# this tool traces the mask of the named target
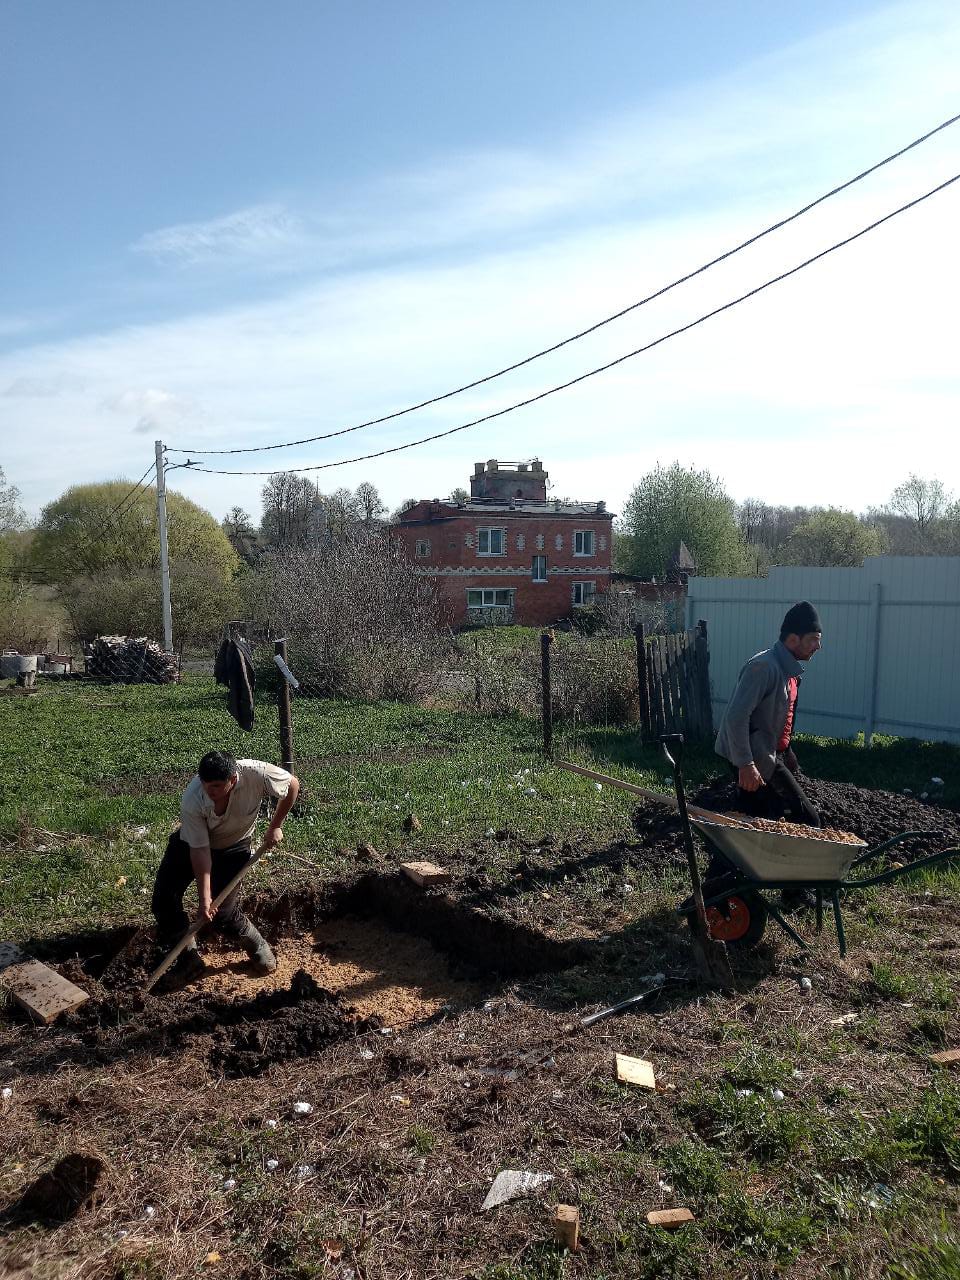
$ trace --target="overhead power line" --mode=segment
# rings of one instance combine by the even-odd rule
[[[209,474],[228,475],[261,475],[302,473],[334,468],[393,454],[444,438],[498,418],[542,400],[594,377],[658,346],[672,338],[689,331],[798,273],[807,267],[861,238],[887,222],[945,190],[960,179],[959,173],[936,187],[869,224],[857,232],[837,242],[784,272],[689,322],[620,357],[546,390],[505,407],[449,429],[409,442],[355,457],[310,466],[267,470],[239,470],[217,469],[187,464],[192,470]]]
[[[919,146],[960,120],[957,114],[804,206],[707,262],[627,307],[549,346],[498,370],[446,392],[376,418],[334,431],[296,440],[263,445],[218,449],[185,448],[169,446],[168,451],[187,454],[220,456],[269,451],[303,445],[337,437],[382,424],[446,400],[506,375],[589,335],[657,299],[799,218],[814,208],[847,189]]]

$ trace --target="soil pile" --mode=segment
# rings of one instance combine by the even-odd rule
[[[802,787],[819,810],[824,826],[855,834],[872,846],[904,831],[925,831],[933,834],[915,838],[891,850],[891,859],[911,861],[951,846],[960,846],[960,815],[950,809],[924,803],[910,796],[882,790],[870,790],[849,784],[827,782],[803,776]],[[693,797],[694,804],[727,813],[738,809],[736,785],[723,778],[708,784]]]

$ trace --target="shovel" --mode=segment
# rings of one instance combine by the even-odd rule
[[[150,975],[143,987],[145,993],[150,991],[161,977],[166,973],[189,943],[208,922],[206,919],[193,924],[171,950],[160,964]],[[212,907],[219,907],[232,892],[263,854],[266,848],[262,846],[252,854],[248,860],[213,900]]]
[[[686,803],[681,762],[684,743],[683,734],[661,735],[660,741],[667,760],[673,769],[676,796],[692,888],[694,912],[691,918],[692,950],[698,972],[704,981],[725,990],[734,989],[734,980],[724,942],[711,938],[706,918],[701,879]]]

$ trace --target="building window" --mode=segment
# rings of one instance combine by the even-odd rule
[[[482,555],[495,555],[499,556],[505,554],[505,531],[501,528],[477,528],[477,554]]]
[[[595,552],[595,535],[593,530],[579,530],[574,532],[574,555],[590,557],[594,556]]]
[[[430,554],[430,542],[427,540],[416,540],[415,554],[417,558],[427,558]]]
[[[514,602],[515,589],[502,589],[484,588],[482,589],[468,589],[466,593],[468,609],[473,610],[503,609],[512,611]]]
[[[532,581],[538,583],[543,583],[547,581],[547,567],[546,556],[542,555],[536,555],[532,557]]]
[[[574,607],[578,607],[587,606],[593,603],[596,590],[596,584],[591,581],[584,581],[572,583],[572,602]]]

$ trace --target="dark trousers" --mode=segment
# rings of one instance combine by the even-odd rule
[[[772,777],[755,792],[748,792],[738,787],[738,808],[749,816],[767,818],[777,821],[783,819],[820,828],[822,824],[820,814],[805,794],[795,776],[778,757]]]
[[[185,892],[195,878],[191,862],[189,845],[181,839],[179,828],[171,834],[156,875],[151,906],[157,922],[157,937],[172,945],[188,930],[190,922],[182,902]],[[248,839],[222,850],[212,850],[211,893],[214,899],[250,858],[251,843]],[[221,904],[210,927],[224,933],[239,935],[250,923],[239,907],[240,885]]]

